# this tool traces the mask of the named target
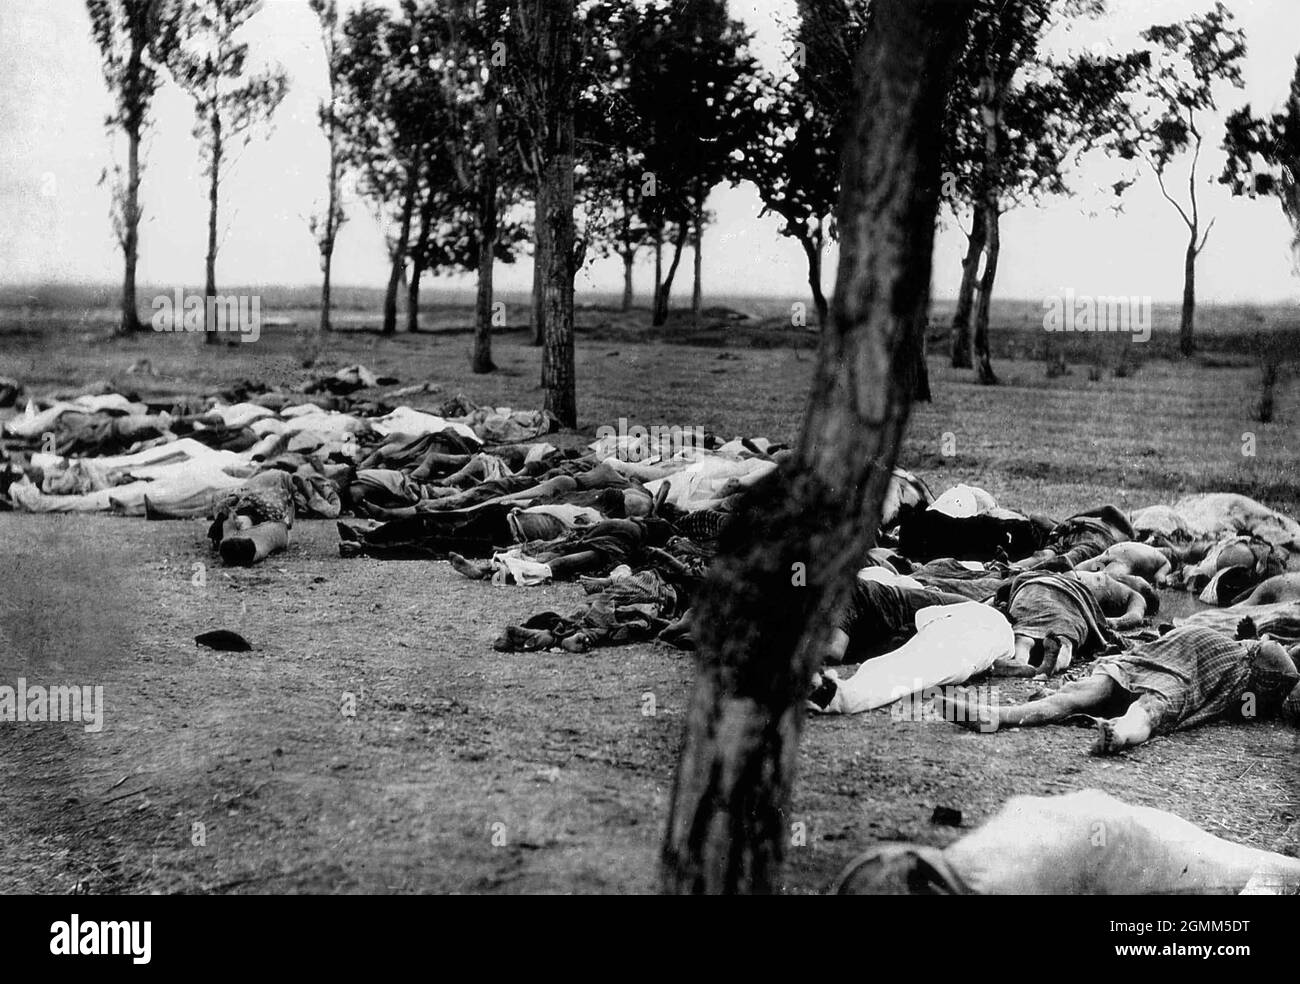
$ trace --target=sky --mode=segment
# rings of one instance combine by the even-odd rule
[[[102,123],[111,106],[83,0],[0,0],[0,284],[118,283],[123,265],[109,223],[109,192],[98,180],[116,153]],[[218,285],[310,285],[319,281],[319,257],[307,225],[323,199],[327,150],[314,116],[326,82],[315,19],[304,0],[270,0],[246,28],[254,62],[278,62],[290,75],[290,89],[269,130],[244,149],[222,188]],[[1079,195],[1011,212],[1004,219],[998,290],[1002,297],[1035,299],[1062,293],[1136,295],[1171,302],[1181,297],[1186,228],[1148,173],[1130,190],[1118,215],[1100,190],[1121,172],[1098,153],[1087,158],[1069,181]],[[1198,300],[1227,303],[1300,303],[1300,280],[1289,246],[1292,234],[1275,200],[1234,199],[1212,180],[1222,167],[1222,118],[1246,101],[1259,113],[1281,109],[1300,49],[1300,3],[1295,0],[1228,0],[1248,45],[1244,90],[1225,89],[1208,127],[1201,192],[1201,215],[1218,219],[1198,267]],[[139,272],[141,285],[199,285],[203,279],[207,213],[190,101],[169,82],[155,99],[155,126],[147,141]],[[798,244],[777,234],[777,222],[762,211],[756,188],[717,188],[707,203],[718,219],[705,233],[703,253],[705,297],[757,294],[805,299],[806,265]],[[1110,0],[1111,14],[1051,38],[1053,50],[1130,49],[1148,25],[1179,20],[1212,7],[1211,0]],[[382,287],[387,273],[381,226],[365,203],[353,199],[334,255],[335,284]],[[784,28],[793,19],[793,0],[730,0],[731,13],[752,32],[754,53],[769,67],[784,62]],[[955,223],[944,221],[935,248],[934,294],[948,298],[956,292],[965,237]],[[590,263],[578,275],[577,290],[621,290],[621,266],[616,259]],[[500,289],[528,289],[532,264],[526,259],[496,270]],[[636,270],[639,291],[652,275],[648,252]],[[825,262],[825,288],[833,288],[834,248]],[[440,277],[436,282],[459,287],[473,284],[468,277]],[[1185,187],[1185,171],[1176,170],[1170,184]],[[689,279],[690,255],[683,257],[683,275]]]

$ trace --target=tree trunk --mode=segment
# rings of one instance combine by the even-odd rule
[[[328,138],[330,157],[328,196],[325,233],[320,242],[322,274],[321,309],[319,328],[321,333],[331,332],[331,286],[332,256],[338,229],[337,225],[339,169],[336,128],[332,114]],[[331,95],[335,85],[331,68]],[[334,102],[331,96],[331,115],[333,111]]]
[[[322,264],[323,272],[321,296],[321,311],[319,327],[320,331],[326,333],[332,331],[331,318],[331,279],[333,247],[331,243],[329,248],[322,251]]]
[[[652,296],[652,324],[656,323],[654,319],[658,318],[660,292],[662,291],[663,277],[663,226],[661,222],[655,226],[655,238],[654,251],[655,259],[654,288]]]
[[[1183,356],[1191,356],[1195,351],[1194,327],[1195,315],[1195,270],[1197,254],[1197,230],[1193,228],[1185,256],[1185,269],[1183,295],[1180,325],[1180,351]]]
[[[406,329],[408,333],[419,333],[419,311],[420,283],[424,269],[424,265],[418,255],[412,258],[410,276],[407,287]]]
[[[806,255],[808,267],[808,281],[815,308],[819,330],[825,330],[828,318],[828,306],[822,285],[823,242],[820,236],[820,221],[818,225],[819,233],[815,238],[801,234],[798,239]]]
[[[621,312],[629,312],[632,308],[634,296],[633,283],[633,268],[635,256],[635,251],[625,251],[621,254],[623,262],[623,292],[621,306]]]
[[[406,187],[403,192],[402,210],[398,238],[393,248],[391,270],[386,292],[383,313],[383,321],[381,331],[383,335],[393,335],[396,331],[398,289],[405,271],[405,263],[416,196],[418,192],[419,168],[412,163]]]
[[[562,426],[573,428],[577,425],[574,359],[574,312],[575,240],[574,201],[576,53],[575,36],[575,0],[547,0],[536,7],[539,64],[546,82],[545,133],[542,174],[539,184],[543,187],[545,242],[548,257],[543,288],[545,320],[542,371],[545,409],[553,413]]]
[[[963,44],[969,5],[942,0],[875,0],[857,73],[851,131],[847,134],[839,216],[841,251],[830,325],[823,335],[796,462],[750,493],[745,534],[728,540],[715,561],[696,602],[697,670],[663,849],[662,887],[672,893],[762,893],[776,889],[793,818],[789,810],[806,694],[839,607],[872,540],[910,406],[908,340],[928,308],[932,248],[937,208],[941,131],[947,76]],[[808,584],[792,576],[803,568]]]
[[[472,371],[477,374],[490,373],[496,369],[492,359],[492,331],[495,247],[497,236],[497,208],[498,124],[495,73],[490,70],[484,93],[484,154],[480,173],[478,229],[479,236],[478,275],[476,302],[475,338],[471,364]]]
[[[669,315],[669,305],[673,281],[678,268],[687,235],[688,228],[686,221],[678,221],[672,261],[669,266],[667,273],[657,291],[652,322],[652,326],[661,326],[666,323]]]
[[[950,331],[950,358],[952,368],[968,368],[972,366],[970,322],[980,260],[986,244],[985,213],[981,203],[977,203],[974,209],[971,232],[968,236],[968,247],[962,263],[962,275],[957,303]]]
[[[137,306],[136,275],[138,256],[139,195],[140,181],[139,149],[140,137],[139,128],[132,128],[128,134],[128,176],[123,205],[123,219],[124,227],[122,241],[124,257],[124,270],[122,300],[122,316],[117,335],[128,336],[141,329]]]
[[[693,219],[694,250],[693,255],[694,260],[692,300],[692,319],[694,327],[699,327],[702,304],[702,223],[701,216],[703,203],[697,199],[697,206]]]
[[[407,332],[412,333],[419,333],[419,303],[421,279],[427,267],[426,259],[433,230],[433,224],[436,201],[431,185],[420,202],[419,229],[414,247],[410,250],[411,266],[410,278],[407,287]]]
[[[981,115],[985,140],[981,196],[985,219],[986,249],[984,270],[980,282],[973,341],[973,354],[978,382],[983,385],[996,385],[998,381],[991,365],[989,349],[989,315],[1000,250],[1000,200],[1001,160],[1000,138],[1002,122],[1003,89],[999,80],[1001,74],[1006,74],[1009,66],[1003,65],[1000,74],[988,69],[980,84]],[[986,53],[986,59],[992,57],[990,53]]]
[[[216,271],[219,181],[222,152],[222,125],[219,111],[214,108],[212,114],[212,152],[209,180],[209,212],[207,250],[205,264],[205,299],[203,317],[205,332],[205,344],[214,345],[220,342],[217,330],[219,326],[208,322],[209,315],[215,313],[215,305],[207,301],[216,295]]]
[[[995,281],[1000,251],[1000,216],[995,206],[986,217],[987,243],[984,269],[980,282],[973,338],[973,352],[978,382],[982,385],[998,385],[998,380],[991,365],[989,342],[989,325],[991,298]]]
[[[541,186],[541,177],[539,174],[535,205],[534,226],[534,258],[532,296],[533,307],[532,344],[540,347],[543,343],[545,328],[544,287],[549,260],[549,251],[546,244],[544,190]]]
[[[989,341],[989,325],[991,301],[1000,252],[1000,215],[995,207],[986,215],[985,222],[986,234],[985,263],[979,286],[979,293],[975,313],[975,323],[972,344],[973,354],[978,382],[983,385],[996,385],[998,380],[991,364]]]

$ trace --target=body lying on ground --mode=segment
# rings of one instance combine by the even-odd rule
[[[1094,754],[1110,754],[1140,745],[1155,735],[1222,718],[1250,721],[1275,716],[1296,706],[1290,697],[1300,679],[1300,673],[1284,647],[1270,639],[1233,640],[1215,630],[1198,626],[1182,626],[1133,650],[1098,660],[1090,676],[1066,684],[1056,694],[1018,706],[973,706],[964,698],[944,696],[937,699],[937,708],[946,719],[960,724],[968,720],[964,715],[978,713],[982,731],[1055,724],[1079,715],[1092,719],[1096,732],[1090,751]]]
[[[809,702],[810,709],[821,712],[853,714],[882,707],[929,688],[962,683],[990,669],[998,660],[1009,658],[1014,650],[1011,626],[1000,612],[991,606],[961,599],[956,603],[922,608],[914,614],[916,633],[899,648],[862,663],[852,677],[841,681],[833,668],[815,675]]]
[[[1232,607],[1248,606],[1286,602],[1300,601],[1300,572],[1275,575],[1262,582],[1249,592],[1234,599]]]
[[[1046,565],[1055,570],[1057,564],[1069,569],[1097,556],[1113,545],[1134,539],[1134,531],[1127,518],[1114,505],[1106,505],[1073,515],[1052,528],[1042,548],[1016,564],[1024,570]]]
[[[1094,789],[1048,797],[1017,796],[1007,800],[1002,809],[979,828],[943,849],[907,844],[882,844],[858,856],[845,867],[832,889],[833,894],[1103,894],[1293,894],[1300,891],[1300,860],[1238,844],[1216,837],[1172,813],[1129,804]]]
[[[1159,533],[1177,541],[1216,540],[1226,535],[1255,535],[1279,547],[1300,550],[1300,523],[1290,517],[1269,508],[1249,497],[1235,493],[1202,493],[1183,497],[1172,505],[1157,505],[1134,511],[1130,518],[1136,534]]]
[[[1163,587],[1167,585],[1174,568],[1170,552],[1149,544],[1132,541],[1127,541],[1110,546],[1098,556],[1075,565],[1076,572],[1100,572],[1114,576],[1121,575],[1136,576],[1157,587]]]
[[[1149,606],[1158,607],[1158,598],[1152,589],[1138,590],[1144,583],[1132,578],[1124,582],[1105,574],[1089,573],[1030,571],[1017,576],[1000,590],[997,599],[1015,629],[1015,653],[995,667],[996,675],[1011,676],[1050,675],[1064,670],[1076,660],[1089,658],[1118,642],[1113,630],[1139,626]]]

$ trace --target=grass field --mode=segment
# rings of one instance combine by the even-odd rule
[[[195,563],[211,564],[202,523],[6,514],[0,514],[7,549],[0,565],[0,675],[104,684],[108,714],[99,735],[62,725],[0,725],[0,890],[45,891],[644,891],[654,889],[655,866],[692,670],[691,658],[653,644],[571,654],[497,654],[490,643],[502,624],[577,602],[576,585],[499,589],[460,579],[443,563],[340,560],[332,522],[300,522],[289,551],[252,570],[208,569],[206,588],[192,584]],[[1157,309],[1157,336],[1147,348],[1108,336],[1072,336],[1069,375],[1047,378],[1032,304],[995,309],[993,350],[1003,386],[984,388],[934,354],[929,361],[934,402],[916,407],[901,459],[939,490],[961,480],[982,485],[1007,506],[1059,517],[1107,501],[1128,509],[1196,491],[1237,490],[1300,515],[1300,383],[1284,373],[1271,424],[1251,419],[1258,392],[1255,333],[1286,340],[1296,319],[1283,309],[1202,311],[1203,359],[1190,363],[1169,361],[1171,312]],[[944,844],[962,831],[929,823],[935,806],[958,807],[970,828],[1012,795],[1098,787],[1133,802],[1169,809],[1217,834],[1264,848],[1276,845],[1300,814],[1300,750],[1295,733],[1276,725],[1212,726],[1166,738],[1111,762],[1087,757],[1088,733],[1063,727],[979,736],[939,723],[895,721],[885,712],[808,723],[791,823],[804,822],[807,845],[790,848],[787,889],[818,891],[850,856],[879,838]],[[352,315],[304,370],[305,342],[293,324],[266,330],[260,342],[228,350],[179,334],[110,341],[111,298],[0,296],[0,371],[43,393],[100,379],[139,393],[194,393],[248,378],[287,385],[356,361],[409,382],[437,383],[430,404],[461,391],[478,401],[524,408],[540,406],[539,355],[520,326],[496,338],[497,374],[468,374],[468,311],[459,297],[433,298],[421,335],[375,336],[373,293],[343,298]],[[814,359],[812,334],[788,329],[781,300],[722,300],[752,321],[709,320],[697,329],[683,315],[652,336],[643,310],[624,317],[599,297],[581,310],[577,366],[580,431],[618,420],[795,439]],[[195,649],[193,635],[218,626],[240,630],[256,647],[245,655]],[[290,322],[312,323],[311,294],[287,292],[263,308]],[[1025,699],[1038,685],[1014,682],[1002,688],[1008,700]],[[1167,611],[1181,615],[1196,603],[1166,592]],[[358,698],[355,720],[338,713],[345,691]],[[125,372],[146,357],[158,376]],[[943,435],[955,437],[956,455],[941,454]],[[1245,433],[1254,435],[1254,457],[1241,454]]]

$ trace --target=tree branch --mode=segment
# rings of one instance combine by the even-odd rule
[[[1177,210],[1185,223],[1189,229],[1195,229],[1192,222],[1183,208],[1167,191],[1163,178],[1162,170],[1159,168],[1148,158],[1148,162],[1156,176],[1161,193]]]
[[[1195,255],[1199,256],[1204,249],[1210,233],[1218,217],[1214,218],[1212,218],[1201,239],[1200,244],[1195,250]]]

